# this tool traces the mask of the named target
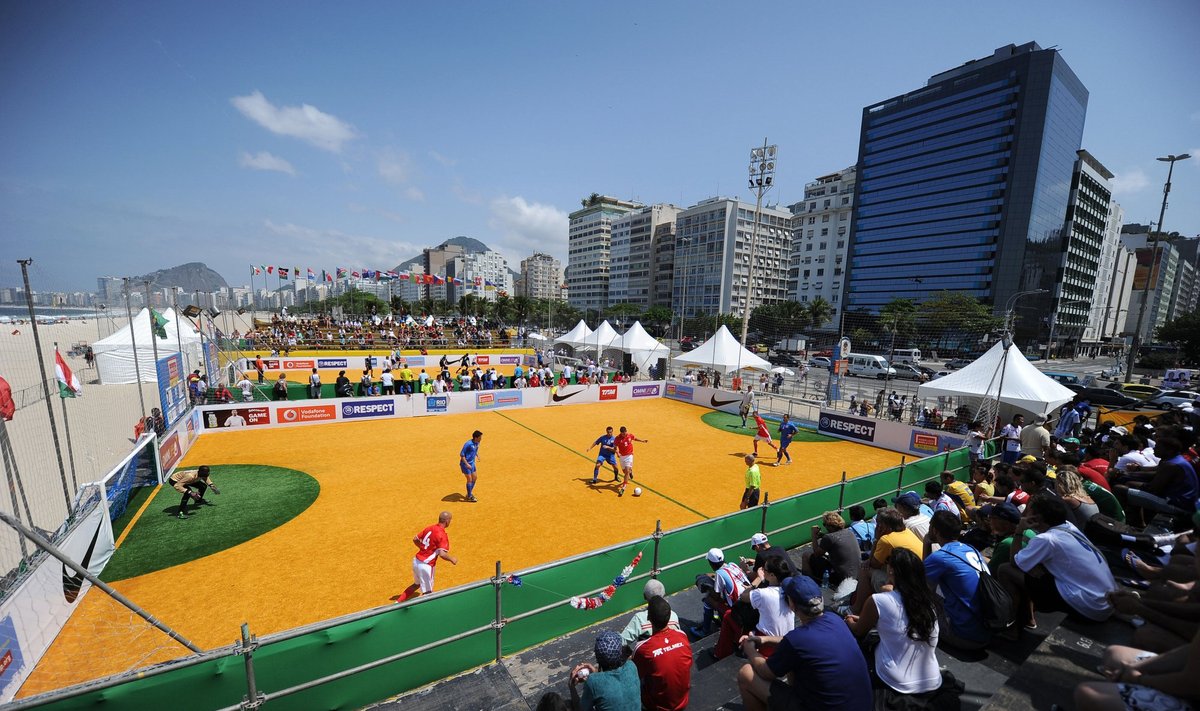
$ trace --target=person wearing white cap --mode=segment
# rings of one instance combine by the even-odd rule
[[[620,634],[623,643],[632,655],[639,645],[650,637],[653,633],[647,607],[637,610]],[[643,590],[643,596],[647,603],[654,597],[666,597],[664,585],[658,579],[650,579],[645,584]],[[676,630],[681,630],[678,617],[672,610],[667,627]]]
[[[725,562],[724,552],[718,548],[711,548],[706,555],[706,559],[713,572],[714,588],[703,598],[703,621],[700,628],[692,628],[691,633],[697,637],[703,637],[710,633],[710,625],[714,611],[720,616],[721,622],[720,635],[713,651],[714,658],[720,659],[733,653],[742,630],[732,615],[733,606],[740,597],[742,592],[750,587],[750,583],[739,564],[732,562]]]
[[[760,587],[765,580],[764,571],[767,559],[771,557],[781,557],[787,559],[787,553],[782,547],[770,545],[767,535],[760,532],[754,534],[750,540],[750,545],[757,555],[753,560],[743,557],[740,560],[747,573],[753,587]]]

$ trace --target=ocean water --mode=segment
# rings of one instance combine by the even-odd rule
[[[59,317],[66,317],[72,319],[84,318],[91,319],[96,317],[98,311],[89,308],[34,306],[36,316]],[[0,316],[6,316],[13,319],[29,319],[27,306],[1,305],[0,310]],[[123,310],[120,315],[124,316]]]

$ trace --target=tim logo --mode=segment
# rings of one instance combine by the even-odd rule
[[[478,395],[477,396],[477,409],[487,409],[495,407],[496,403],[494,393],[483,393]]]
[[[394,415],[395,402],[387,398],[386,400],[372,400],[348,403],[342,404],[342,418],[355,418],[389,416]]]
[[[478,365],[491,365],[491,356],[485,355],[481,355],[476,357],[475,362]]]
[[[634,385],[632,389],[632,397],[636,398],[647,397],[656,397],[660,395],[661,389],[660,384],[654,384],[650,385]]]
[[[426,398],[426,412],[447,412],[448,406],[448,396],[431,396]]]
[[[602,385],[599,389],[599,401],[616,400],[618,395],[618,389],[616,385]]]

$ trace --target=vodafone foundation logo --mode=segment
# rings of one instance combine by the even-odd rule
[[[337,419],[337,405],[316,405],[314,406],[306,406],[281,408],[278,412],[279,421],[286,424],[330,420]]]

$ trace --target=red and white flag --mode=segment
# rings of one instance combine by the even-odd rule
[[[62,358],[61,353],[56,350],[55,374],[60,393],[60,397],[65,398],[70,398],[77,397],[82,395],[82,388],[80,380],[70,369]]]

